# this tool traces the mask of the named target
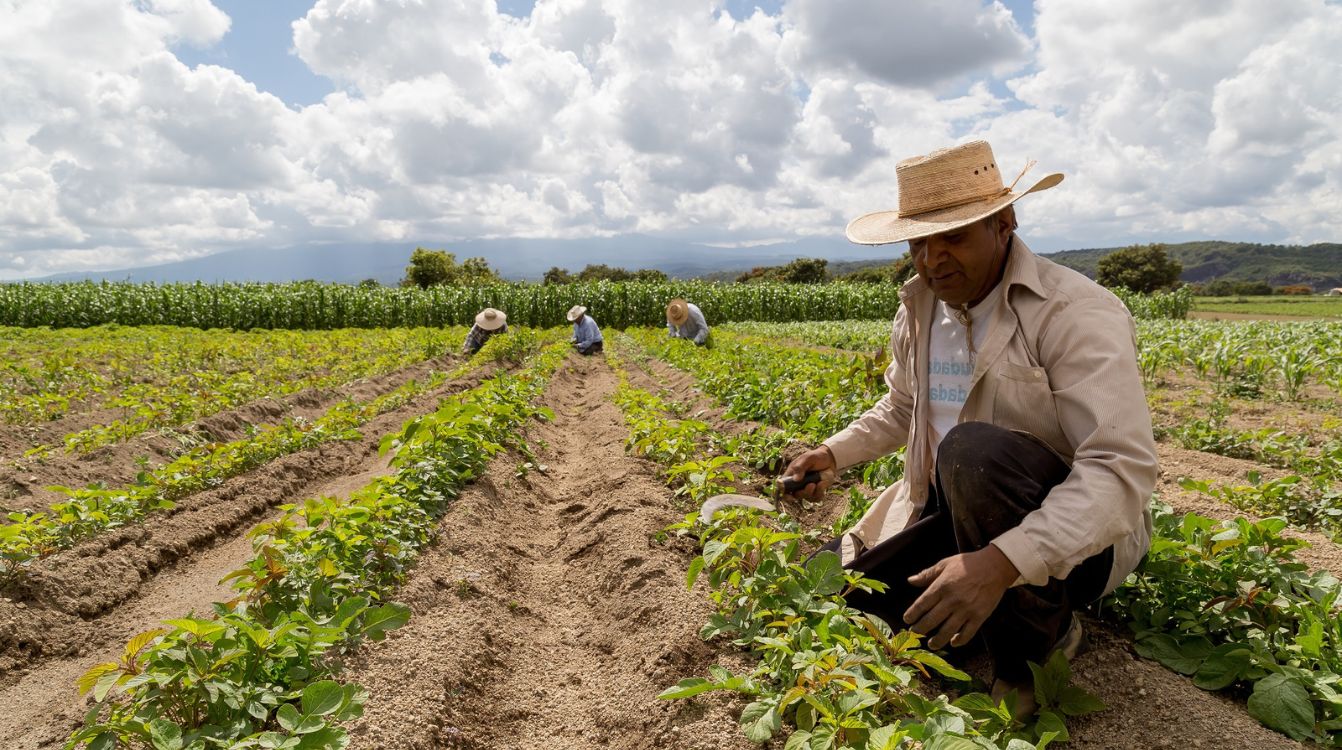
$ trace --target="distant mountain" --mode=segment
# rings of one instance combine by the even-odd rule
[[[620,237],[577,240],[511,239],[446,242],[420,241],[418,245],[455,253],[458,259],[481,256],[506,279],[539,280],[552,265],[577,271],[589,263],[603,263],[628,269],[655,268],[677,278],[695,278],[723,269],[783,264],[798,257],[822,257],[834,261],[869,258],[871,252],[839,238],[817,238],[751,247],[721,248],[688,242],[633,235]],[[280,282],[301,280],[352,283],[371,278],[385,284],[396,284],[402,277],[416,242],[401,243],[312,245],[294,247],[234,250],[162,265],[95,272],[63,273],[34,280],[46,281],[106,280],[139,282],[238,281]]]
[[[1324,243],[1307,246],[1285,245],[1270,245],[1216,241],[1201,241],[1166,245],[1167,255],[1183,264],[1181,280],[1188,283],[1204,283],[1217,280],[1240,281],[1264,281],[1275,287],[1306,283],[1317,291],[1342,286],[1342,244]],[[1102,248],[1063,251],[1047,255],[1050,260],[1075,269],[1094,279],[1099,259],[1120,248]]]
[[[831,260],[826,266],[831,278],[839,278],[861,270],[886,266],[894,262],[898,258],[890,258],[863,258],[856,260]],[[778,265],[777,263],[757,263],[749,267],[732,268],[705,274],[700,277],[706,280],[730,282],[757,266]],[[793,256],[797,257],[820,257],[818,256]],[[788,262],[795,258],[787,258]]]

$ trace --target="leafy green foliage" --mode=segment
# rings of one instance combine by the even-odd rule
[[[678,296],[694,301],[713,325],[733,320],[822,320],[847,318],[892,319],[899,304],[896,286],[837,283],[801,286],[775,282],[744,285],[691,281],[600,281],[568,284],[480,283],[458,286],[365,287],[307,282],[284,284],[136,284],[115,282],[54,284],[17,283],[0,285],[0,325],[78,327],[115,323],[123,325],[167,325],[243,329],[314,329],[468,325],[483,307],[505,310],[512,325],[547,327],[564,323],[564,313],[575,304],[583,304],[604,328],[663,325],[666,301]]]
[[[770,281],[798,284],[822,284],[829,280],[828,263],[827,259],[798,258],[782,266],[758,267],[738,276],[736,283],[754,283]]]
[[[739,722],[747,739],[769,742],[788,722],[795,726],[785,748],[898,748],[911,739],[929,747],[991,748],[1040,747],[1067,736],[1064,718],[1102,710],[1103,705],[1087,692],[1070,685],[1070,672],[1061,653],[1036,673],[1043,711],[1028,724],[1014,719],[1006,704],[995,704],[983,693],[968,693],[953,703],[943,696],[928,701],[921,681],[934,676],[965,684],[970,678],[934,653],[919,648],[920,637],[910,631],[894,632],[882,619],[847,608],[843,597],[855,591],[884,591],[885,585],[843,568],[837,555],[827,551],[807,557],[803,551],[815,543],[815,533],[802,533],[787,516],[766,517],[753,510],[730,509],[716,515],[712,523],[697,525],[703,552],[691,565],[687,584],[706,579],[716,611],[700,633],[706,638],[722,637],[758,656],[759,662],[750,673],[736,674],[713,666],[708,678],[687,678],[661,694],[662,699],[681,699],[716,689],[740,693],[753,699],[742,711]]]
[[[1170,288],[1177,284],[1182,268],[1180,262],[1168,258],[1164,244],[1150,244],[1130,246],[1113,252],[1100,259],[1097,265],[1096,282],[1104,286],[1114,288],[1124,288],[1135,292],[1148,294],[1157,290]]]
[[[1282,534],[1287,522],[1280,518],[1219,522],[1194,514],[1174,515],[1163,507],[1156,512],[1156,534],[1146,560],[1112,598],[1117,615],[1131,623],[1140,653],[1192,678],[1203,689],[1216,690],[1252,684],[1249,711],[1263,723],[1296,739],[1311,739],[1334,747],[1342,743],[1342,699],[1336,689],[1342,674],[1342,628],[1337,617],[1342,584],[1326,572],[1311,573],[1293,554],[1308,543]]]
[[[752,741],[766,743],[792,725],[785,748],[902,748],[919,741],[925,747],[1000,748],[1043,747],[1067,731],[1062,716],[1086,713],[1101,707],[1092,696],[1068,685],[1067,664],[1050,663],[1044,673],[1051,680],[1045,712],[1029,724],[1016,721],[1005,704],[995,706],[985,694],[970,694],[953,704],[944,696],[927,701],[923,681],[934,675],[964,683],[970,679],[934,653],[919,648],[920,637],[908,631],[895,632],[880,619],[846,607],[844,597],[855,591],[883,591],[886,585],[845,569],[832,551],[806,556],[818,543],[819,531],[803,532],[788,516],[763,516],[753,510],[731,507],[718,511],[707,525],[694,513],[663,532],[697,536],[703,552],[688,565],[686,586],[706,582],[715,611],[700,632],[704,638],[722,638],[758,657],[756,668],[738,675],[715,665],[706,677],[687,678],[660,694],[663,699],[683,699],[711,691],[731,691],[751,699],[739,715],[743,734]],[[726,467],[741,460],[730,454],[682,462],[669,469],[667,478],[698,502],[736,478]],[[618,354],[607,353],[622,379],[616,399],[633,431],[653,434],[675,420],[657,397],[629,385]],[[704,447],[757,446],[764,439],[757,432],[744,440],[696,439]],[[723,471],[723,486],[713,487],[714,471]],[[616,348],[623,352],[629,337],[617,337]],[[797,426],[788,422],[787,436]]]
[[[726,332],[717,333],[714,347],[705,350],[680,340],[672,340],[646,329],[635,329],[626,333],[639,347],[696,376],[702,389],[727,406],[729,416],[779,425],[808,440],[817,441],[837,431],[869,408],[885,391],[883,375],[886,362],[874,356],[779,348],[776,344]]]

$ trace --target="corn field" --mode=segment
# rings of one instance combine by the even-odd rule
[[[24,327],[87,327],[105,324],[190,326],[199,328],[264,329],[321,329],[469,325],[482,307],[495,307],[508,313],[510,323],[540,327],[565,324],[565,312],[575,304],[585,305],[601,326],[617,327],[663,325],[666,302],[680,296],[697,304],[712,323],[740,320],[776,321],[892,318],[898,306],[898,287],[891,285],[859,284],[796,285],[782,284],[725,284],[697,281],[653,282],[600,282],[568,285],[497,284],[468,287],[401,288],[385,287],[370,288],[309,282],[282,284],[139,284],[120,282],[51,284],[25,283],[0,285],[0,325]]]

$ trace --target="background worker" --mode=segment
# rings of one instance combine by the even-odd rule
[[[699,307],[683,299],[677,298],[671,300],[666,309],[666,315],[669,337],[691,340],[696,345],[702,346],[706,343],[709,333],[709,327]]]
[[[1152,527],[1149,505],[1158,463],[1136,355],[1135,327],[1129,312],[1113,294],[1076,272],[1034,255],[1016,233],[1015,200],[1061,183],[1062,174],[1045,175],[1026,190],[1004,185],[989,144],[980,141],[901,161],[896,167],[899,209],[864,215],[848,225],[847,236],[854,242],[871,245],[908,241],[917,276],[904,285],[892,332],[887,394],[865,414],[789,465],[787,475],[797,480],[809,471],[839,470],[907,447],[905,477],[883,493],[853,528],[829,545],[845,564],[889,585],[887,593],[850,596],[851,605],[928,636],[929,647],[963,646],[980,633],[994,663],[993,698],[1017,692],[1016,715],[1033,714],[1035,704],[1029,662],[1043,664],[1055,649],[1072,658],[1084,641],[1075,612],[1115,589],[1136,567],[1149,547]],[[829,481],[824,478],[801,492],[814,498]]]
[[[486,308],[475,316],[474,324],[466,336],[463,346],[463,352],[469,355],[477,353],[492,336],[507,332],[506,314],[494,308]]]
[[[589,355],[603,351],[603,338],[599,328],[593,319],[586,314],[587,308],[576,304],[567,314],[567,320],[573,323],[573,336],[571,342],[581,355]]]

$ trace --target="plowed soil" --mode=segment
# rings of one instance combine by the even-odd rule
[[[439,544],[424,556],[402,598],[416,611],[412,621],[384,643],[368,647],[351,666],[347,676],[366,685],[373,696],[364,718],[352,727],[355,748],[637,748],[658,747],[747,748],[725,698],[689,704],[656,701],[656,694],[683,677],[704,673],[716,654],[695,634],[710,612],[701,592],[684,589],[684,571],[693,553],[688,547],[656,545],[651,536],[684,515],[652,465],[624,454],[626,427],[610,399],[616,383],[612,372],[601,359],[573,357],[550,383],[546,399],[557,419],[533,431],[546,472],[515,476],[518,459],[497,458],[486,478],[471,488],[444,519]]]

